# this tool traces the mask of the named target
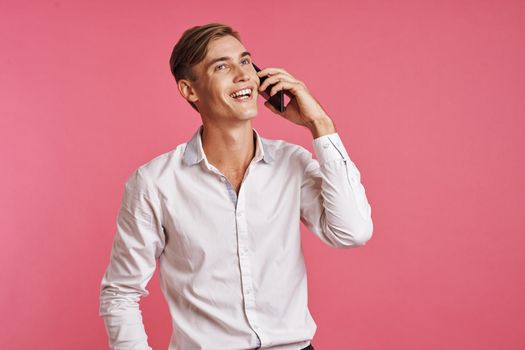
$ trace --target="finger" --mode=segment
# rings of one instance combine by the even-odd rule
[[[282,81],[277,84],[273,86],[270,92],[270,96],[272,96],[276,93],[281,90],[285,90],[284,92],[286,93],[286,89],[294,95],[297,95],[301,86],[301,84],[284,81]],[[287,94],[289,97],[290,95]]]
[[[274,75],[279,73],[287,75],[293,78],[292,75],[285,70],[281,68],[279,68],[267,67],[256,73],[259,77],[263,77],[269,75]]]
[[[272,85],[281,81],[287,81],[293,83],[297,82],[296,80],[290,77],[280,73],[279,74],[273,75],[265,79],[263,83],[259,86],[259,91],[264,91],[268,86]]]
[[[286,90],[284,92],[285,96],[286,95],[291,99],[295,96],[290,92]]]
[[[282,115],[282,113],[278,110],[268,101],[267,101],[263,104],[273,112],[277,114]]]

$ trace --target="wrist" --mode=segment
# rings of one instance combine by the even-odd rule
[[[336,132],[335,125],[331,119],[327,116],[311,121],[306,125],[311,132],[314,139],[326,135],[331,134]]]

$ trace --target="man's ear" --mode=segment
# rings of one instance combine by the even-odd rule
[[[178,89],[183,98],[185,98],[187,101],[195,103],[199,100],[197,93],[194,88],[194,86],[192,82],[186,79],[182,79],[177,82]]]

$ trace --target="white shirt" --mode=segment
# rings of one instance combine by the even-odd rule
[[[309,345],[317,327],[307,307],[307,277],[300,241],[300,221],[329,247],[350,248],[364,245],[372,237],[373,227],[370,207],[360,180],[360,173],[349,157],[337,133],[318,137],[312,141],[318,161],[303,147],[283,141],[262,138],[254,128],[255,154],[245,173],[238,195],[228,180],[218,169],[208,162],[202,147],[201,125],[191,140],[139,167],[127,180],[120,210],[110,260],[101,284],[99,314],[103,317],[111,349],[149,349],[138,301],[149,294],[146,288],[159,260],[161,288],[168,304],[173,330],[169,350],[218,349],[301,349]]]

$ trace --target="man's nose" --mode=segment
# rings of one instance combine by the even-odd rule
[[[249,79],[249,77],[250,77],[248,68],[250,68],[246,65],[235,65],[235,80],[238,81],[244,81]]]

